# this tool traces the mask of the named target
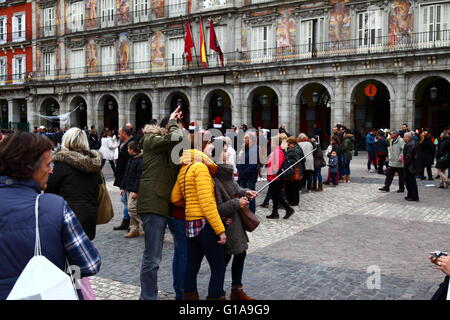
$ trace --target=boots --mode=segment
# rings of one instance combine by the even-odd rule
[[[232,286],[230,297],[231,300],[245,300],[243,301],[257,300],[249,296],[243,291],[242,286]]]
[[[343,177],[345,178],[344,179],[346,183],[350,182],[350,177],[351,176],[347,175]]]
[[[278,212],[272,212],[271,215],[265,217],[268,219],[278,219],[279,217],[279,216]]]
[[[193,291],[195,292],[184,292],[183,295],[183,300],[199,300],[199,296],[197,291]]]
[[[320,192],[324,191],[323,190],[323,184],[321,183],[320,182],[317,188],[317,191]]]
[[[318,191],[317,188],[317,184],[315,183],[313,183],[312,187],[312,191]]]
[[[123,219],[121,225],[116,227],[113,227],[113,230],[128,230],[130,223],[130,219]]]
[[[217,298],[212,298],[206,297],[206,300],[226,300],[226,297],[224,296]]]
[[[127,233],[124,237],[126,238],[130,238],[139,237],[140,233],[139,231],[135,231]]]

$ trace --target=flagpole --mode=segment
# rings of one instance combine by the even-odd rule
[[[196,47],[194,38],[192,34],[192,30],[190,27],[191,32],[192,40],[193,38],[194,48],[194,52],[197,59],[197,66],[199,69],[200,65],[200,62],[199,57],[196,50]],[[189,24],[190,26],[190,21]]]

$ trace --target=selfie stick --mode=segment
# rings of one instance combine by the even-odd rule
[[[262,191],[268,187],[271,183],[275,181],[287,171],[291,169],[291,168],[295,166],[304,159],[312,153],[316,151],[318,147],[316,147],[316,148],[300,159],[293,164],[292,165],[277,176],[271,181],[264,186],[264,187],[257,191],[257,195],[259,195],[261,191]]]

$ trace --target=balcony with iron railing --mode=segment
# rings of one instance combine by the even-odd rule
[[[65,23],[65,34],[71,34],[96,30],[101,30],[150,22],[163,19],[178,18],[186,16],[189,11],[189,2],[185,2],[174,5],[169,5],[158,7],[143,9],[145,10],[130,11],[126,14],[120,14],[112,11],[101,11],[99,16],[92,18],[89,17],[81,20],[70,20]],[[52,37],[56,35],[57,25],[55,24],[48,24],[40,27],[38,38]]]
[[[27,79],[28,79],[28,74],[26,73],[13,73],[15,74],[0,75],[0,87],[8,85],[21,85],[25,84]]]
[[[26,30],[13,32],[4,33],[0,33],[0,45],[20,43],[27,41],[30,41],[32,38],[32,32],[31,28]]]
[[[237,67],[242,69],[263,64],[291,63],[324,59],[362,55],[366,56],[370,54],[377,55],[401,53],[407,54],[423,50],[438,49],[450,49],[450,29],[445,31],[417,33],[401,36],[384,36],[371,39],[367,38],[338,41],[329,41],[321,43],[243,51],[229,52],[224,54],[225,69]],[[94,78],[112,76],[131,76],[135,75],[139,77],[157,75],[165,73],[194,72],[204,69],[196,56],[192,64],[188,64],[183,56],[183,52],[180,52],[179,58],[161,59],[154,59],[150,61],[130,63],[123,65],[116,64],[108,65],[86,66],[86,67],[35,73],[30,78],[30,83],[39,82],[47,80],[64,80]],[[221,67],[219,58],[216,53],[208,54],[208,68],[216,70]]]

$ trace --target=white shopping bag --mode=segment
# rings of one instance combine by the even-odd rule
[[[38,218],[38,210],[40,194],[37,197],[35,205],[36,229],[35,250],[34,255],[30,260],[20,275],[8,297],[7,300],[78,300],[78,296],[74,287],[71,277],[43,256],[41,251]]]

